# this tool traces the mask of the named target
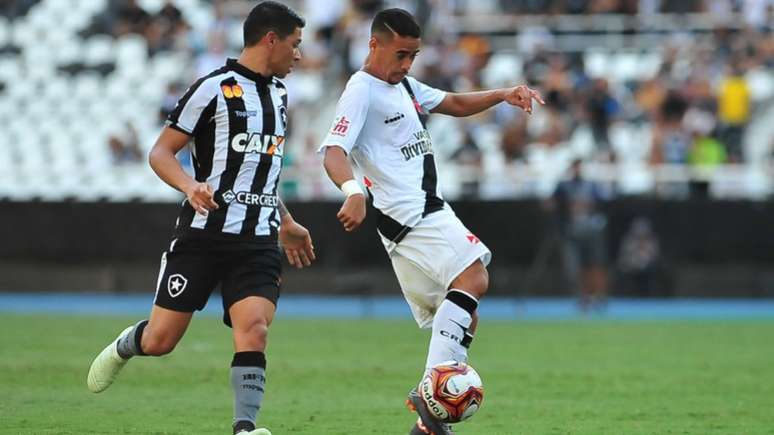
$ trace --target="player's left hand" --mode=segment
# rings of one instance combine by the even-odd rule
[[[315,259],[314,247],[312,241],[309,231],[304,227],[293,220],[283,221],[280,228],[279,239],[283,247],[290,265],[300,269],[306,266],[310,266]]]
[[[539,92],[530,88],[525,85],[519,85],[509,90],[505,96],[505,101],[510,104],[520,108],[529,114],[532,114],[532,101],[533,99],[542,105],[546,105]]]

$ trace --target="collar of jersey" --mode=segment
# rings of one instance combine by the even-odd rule
[[[368,79],[376,82],[383,85],[392,87],[397,86],[392,84],[377,77],[368,72],[363,69],[361,69],[357,72],[360,72],[364,74]]]
[[[272,79],[271,77],[265,77],[260,74],[253,71],[241,64],[235,59],[229,58],[226,63],[228,68],[253,81],[260,85],[267,85],[271,83]]]

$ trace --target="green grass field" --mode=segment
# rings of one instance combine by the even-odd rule
[[[774,322],[621,322],[591,321],[583,322],[486,322],[481,325],[471,353],[471,362],[483,377],[486,392],[483,408],[471,421],[457,426],[459,434],[774,434]],[[231,402],[228,365],[232,354],[229,332],[215,317],[196,317],[187,336],[172,355],[160,359],[138,358],[132,361],[112,388],[97,396],[86,391],[85,377],[91,358],[133,318],[12,315],[2,314],[0,326],[0,434],[230,434]],[[408,321],[279,319],[272,327],[268,356],[267,397],[259,420],[276,434],[405,434],[415,418],[403,406],[405,394],[421,373],[427,336]]]

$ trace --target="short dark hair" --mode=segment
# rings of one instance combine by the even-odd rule
[[[405,10],[398,8],[392,8],[383,10],[377,13],[373,20],[371,28],[371,34],[382,33],[392,34],[394,32],[400,36],[417,38],[421,38],[421,27],[411,13]]]
[[[306,21],[286,5],[273,1],[264,1],[255,6],[249,14],[244,23],[243,29],[244,43],[245,47],[253,46],[261,40],[268,32],[273,31],[278,34],[281,38],[285,38],[294,32],[298,28],[303,28]]]

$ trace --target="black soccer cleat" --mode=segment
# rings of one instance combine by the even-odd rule
[[[422,400],[416,388],[414,388],[408,393],[407,405],[409,409],[416,412],[419,416],[419,420],[411,430],[410,435],[454,435],[450,425],[445,424],[432,415]]]
[[[418,418],[418,420],[414,425],[411,430],[410,429],[409,435],[429,435],[430,433],[428,429],[422,424],[421,419],[422,418]]]

